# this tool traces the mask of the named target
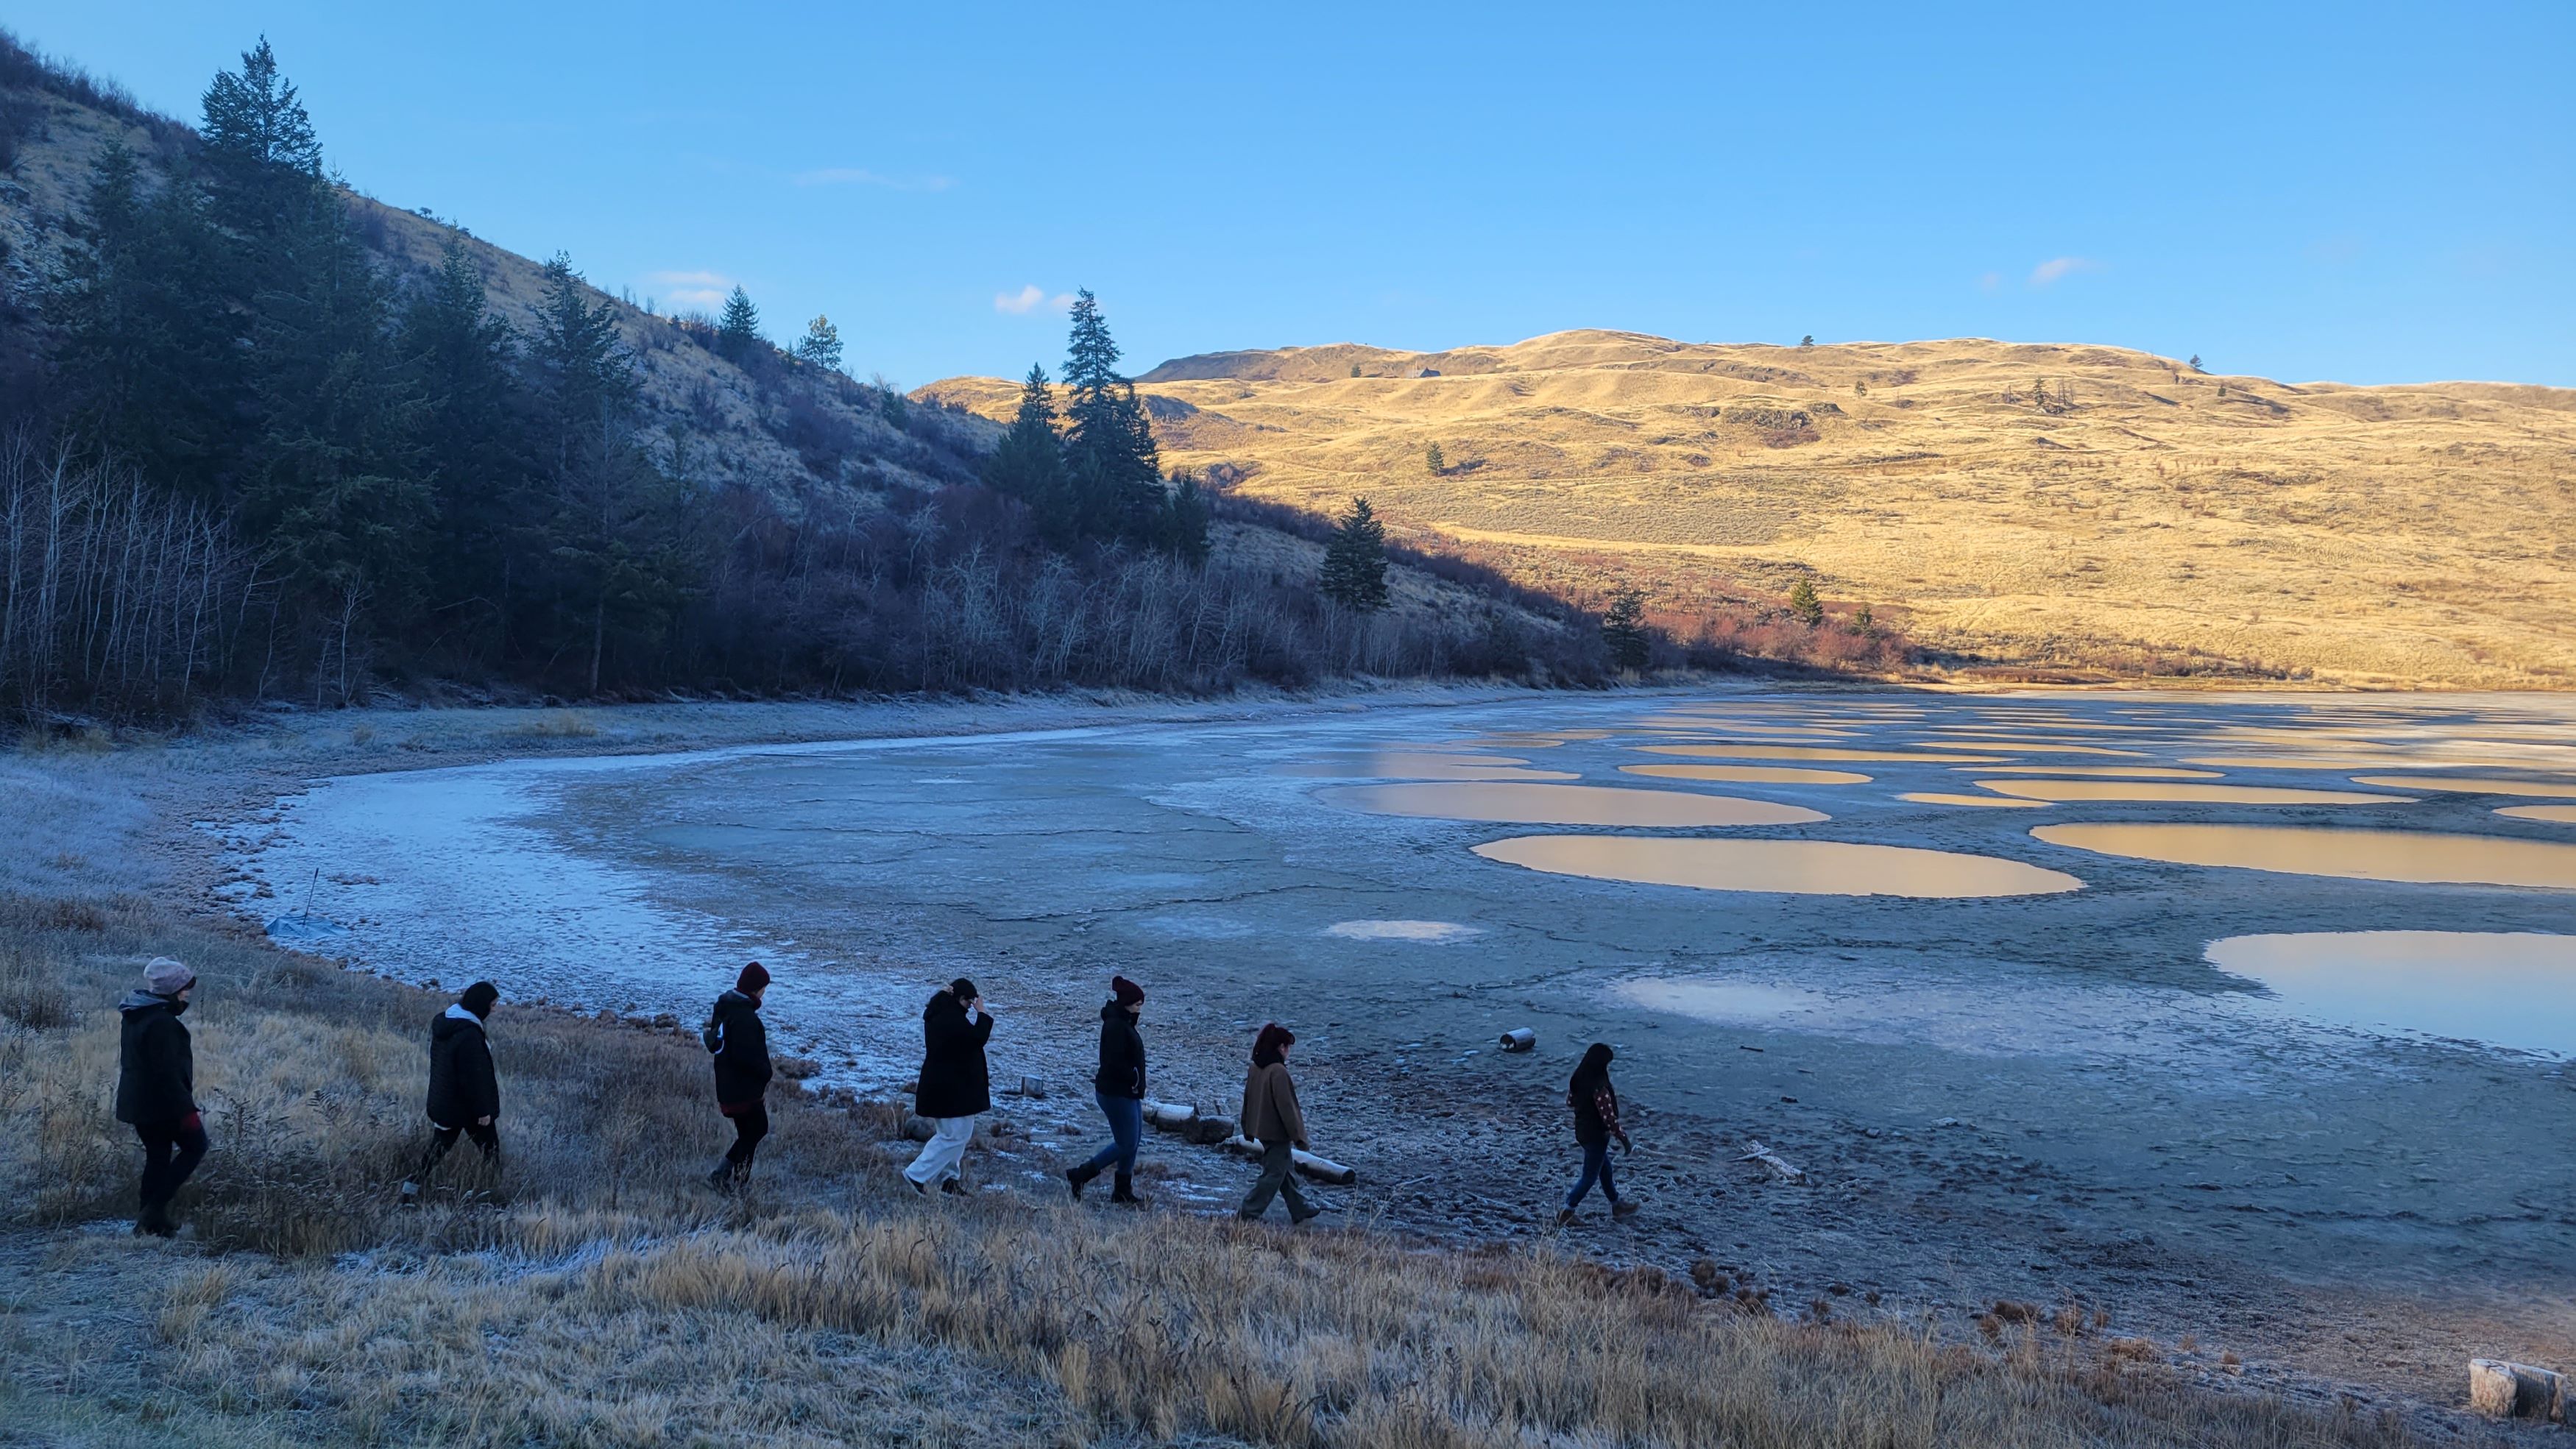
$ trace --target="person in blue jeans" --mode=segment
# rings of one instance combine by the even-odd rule
[[[1116,1167],[1112,1202],[1143,1207],[1149,1204],[1133,1191],[1133,1175],[1142,1129],[1142,1112],[1145,1089],[1145,1052],[1137,1023],[1146,995],[1141,987],[1121,975],[1111,982],[1112,996],[1102,1007],[1098,1070],[1095,1075],[1096,1101],[1110,1128],[1113,1141],[1084,1163],[1067,1170],[1065,1175],[1074,1198],[1080,1201],[1084,1188],[1104,1170]]]
[[[1567,1101],[1573,1113],[1576,1139],[1584,1153],[1582,1170],[1556,1220],[1560,1228],[1576,1221],[1576,1209],[1597,1182],[1611,1204],[1613,1220],[1629,1217],[1639,1209],[1636,1203],[1620,1199],[1608,1147],[1614,1138],[1627,1153],[1634,1149],[1620,1121],[1616,1092],[1609,1079],[1608,1068],[1614,1053],[1605,1042],[1591,1044],[1570,1080]]]

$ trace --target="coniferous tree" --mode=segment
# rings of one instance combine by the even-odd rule
[[[1115,370],[1120,355],[1091,292],[1078,290],[1073,307],[1064,380],[1071,394],[1066,408],[1065,461],[1080,534],[1091,537],[1118,537],[1148,542],[1155,536],[1166,502],[1157,446],[1132,385]]]
[[[1447,468],[1443,452],[1438,442],[1433,441],[1426,444],[1425,461],[1427,469],[1433,476],[1442,476],[1446,474]]]
[[[1793,616],[1811,626],[1822,624],[1825,610],[1810,578],[1801,577],[1792,588],[1787,605]]]
[[[1177,558],[1195,567],[1205,562],[1209,552],[1211,515],[1205,494],[1195,472],[1180,470],[1173,474],[1162,517],[1159,543]]]
[[[839,331],[826,315],[819,315],[809,322],[806,332],[796,345],[795,352],[799,360],[819,369],[838,372],[842,367],[843,347]]]
[[[742,286],[736,284],[726,301],[718,326],[718,345],[724,355],[739,364],[750,358],[761,341],[758,310]]]
[[[206,221],[197,189],[179,176],[147,192],[136,159],[120,141],[110,140],[98,163],[62,280],[47,295],[47,312],[55,327],[54,362],[75,429],[160,484],[209,501],[223,500],[237,472],[243,403],[239,395],[238,324],[219,251],[224,241]]]
[[[516,342],[509,326],[489,309],[483,272],[461,247],[451,244],[434,279],[409,302],[399,334],[414,385],[423,403],[419,434],[422,470],[436,498],[440,528],[428,557],[434,608],[455,611],[455,621],[481,643],[487,666],[508,658],[515,610],[531,581],[527,561],[542,556],[542,515],[528,486],[531,464],[523,410],[516,405]]]
[[[1024,504],[1041,536],[1060,547],[1072,544],[1078,531],[1078,518],[1067,490],[1062,445],[1056,429],[1056,414],[1043,366],[1033,365],[1025,380],[1016,416],[983,465],[982,477],[987,486]]]
[[[559,645],[586,651],[588,688],[595,694],[605,681],[610,639],[646,646],[665,635],[697,572],[685,494],[656,470],[631,435],[636,383],[631,360],[617,341],[612,305],[604,298],[592,304],[588,286],[560,253],[546,268],[547,292],[530,345],[553,508],[549,526],[558,608],[555,631]]]
[[[1383,524],[1376,518],[1366,497],[1354,497],[1350,509],[1339,519],[1334,537],[1327,545],[1319,579],[1319,589],[1327,599],[1357,612],[1368,613],[1385,607],[1388,600]]]
[[[1649,660],[1649,639],[1643,616],[1643,594],[1631,587],[1623,587],[1614,592],[1601,626],[1604,643],[1614,667],[1621,670],[1642,670]]]

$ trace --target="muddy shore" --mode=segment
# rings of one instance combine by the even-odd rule
[[[1460,857],[1514,827],[1435,820],[1297,821],[1272,789],[1172,780],[1112,793],[1123,817],[1061,857],[1069,874],[1112,872],[1131,895],[1084,906],[1005,878],[947,894],[881,888],[841,895],[809,864],[745,871],[701,802],[656,813],[661,776],[603,776],[556,800],[540,831],[558,851],[652,883],[640,905],[709,932],[702,945],[829,964],[830,987],[778,999],[784,1033],[825,1065],[823,1083],[879,1092],[903,1077],[925,984],[973,973],[1005,1011],[995,1072],[1047,1083],[1047,1099],[1005,1099],[1002,1113],[1072,1157],[1098,1133],[1083,1085],[1098,984],[1112,970],[1158,975],[1150,1025],[1158,1095],[1226,1107],[1246,1026],[1273,1015],[1301,1024],[1300,1072],[1322,1149],[1362,1167],[1361,1185],[1324,1194],[1348,1215],[1444,1243],[1512,1243],[1546,1235],[1571,1162],[1557,1126],[1563,1073],[1586,1039],[1614,1040],[1641,1150],[1621,1167],[1650,1211],[1614,1230],[1595,1204],[1572,1249],[1680,1269],[1705,1256],[1788,1311],[1967,1322],[1996,1301],[2086,1304],[2226,1382],[2430,1409],[2458,1405],[2470,1355],[2576,1360],[2576,1280],[2565,1155],[2496,1171],[2505,1148],[2482,1124],[2513,1120],[2515,1141],[2576,1141],[2576,1094],[2553,1058],[2301,1027],[2204,999],[2236,994],[2158,925],[2181,892],[2220,930],[2326,929],[2383,908],[2375,888],[2334,883],[2212,900],[2204,874],[2157,864],[2079,867],[2091,889],[2079,930],[2032,902],[1731,903],[1641,938],[1635,926],[1672,889],[1486,873]],[[9,776],[54,803],[4,856],[20,889],[125,888],[268,918],[293,913],[294,803],[311,779],[514,760],[870,738],[1029,735],[1065,782],[1067,729],[1116,740],[1134,725],[1286,738],[1292,755],[1312,722],[1346,720],[1358,701],[1207,706],[1049,701],[981,707],[681,706],[586,712],[389,712],[293,718],[268,731],[102,756],[20,759]],[[1315,899],[1375,897],[1355,918],[1462,925],[1481,936],[1342,935],[1331,952],[1370,965],[1338,983],[1266,945],[1285,930],[1243,905]],[[1487,715],[1570,703],[1458,690],[1367,699],[1365,717],[1427,741],[1494,728]],[[1735,982],[1816,994],[1837,1016],[1831,1029],[1728,1002],[1696,1016],[1635,982],[1696,983],[1719,961]],[[2567,896],[2415,900],[2410,916],[2457,929],[2567,930]],[[658,977],[608,988],[596,958],[570,952],[525,968],[555,1000],[587,1010],[660,1008]],[[1246,1173],[1212,1152],[1148,1141],[1168,1206],[1218,1208]],[[364,897],[387,874],[350,861],[335,887],[356,931],[313,948],[417,978],[421,969],[366,938]],[[1988,812],[1923,810],[1891,820],[1909,843],[1965,851],[1992,837]],[[989,1153],[988,1181],[1046,1190],[1046,1162]],[[1742,1156],[1757,1139],[1804,1169],[1797,1184]],[[1505,1057],[1492,1039],[1507,1024],[1536,1028],[1540,1051]],[[870,869],[960,868],[907,848]],[[2024,1023],[2014,1050],[1994,1047],[1999,1003]],[[1658,697],[1630,695],[1597,707],[1644,713]],[[2447,826],[2484,806],[2435,804]],[[968,762],[1013,747],[961,741]]]

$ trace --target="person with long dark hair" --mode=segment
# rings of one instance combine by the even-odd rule
[[[1614,1138],[1627,1153],[1634,1148],[1620,1120],[1616,1090],[1610,1082],[1608,1068],[1615,1055],[1608,1044],[1595,1042],[1587,1050],[1569,1081],[1567,1100],[1573,1115],[1576,1139],[1584,1154],[1581,1172],[1556,1220],[1560,1228],[1576,1222],[1576,1209],[1597,1182],[1612,1207],[1613,1220],[1627,1218],[1639,1210],[1637,1203],[1620,1199],[1608,1147]]]
[[[770,1128],[764,1098],[774,1070],[759,1012],[771,975],[755,961],[742,968],[734,988],[719,995],[702,1030],[702,1042],[713,1058],[713,1069],[719,1112],[733,1123],[738,1136],[720,1164],[708,1175],[709,1184],[721,1192],[737,1191],[748,1181],[757,1147]]]
[[[1074,1198],[1079,1202],[1085,1187],[1105,1169],[1116,1167],[1112,1203],[1148,1207],[1148,1202],[1133,1192],[1133,1174],[1141,1137],[1143,1100],[1145,1093],[1145,1053],[1138,1022],[1146,996],[1142,988],[1122,975],[1113,978],[1111,999],[1102,1006],[1098,1069],[1095,1075],[1095,1098],[1111,1129],[1112,1143],[1065,1174]]]
[[[1317,1216],[1321,1210],[1308,1203],[1295,1177],[1293,1151],[1308,1147],[1306,1129],[1293,1082],[1285,1061],[1295,1038],[1288,1029],[1274,1022],[1264,1025],[1257,1037],[1246,1082],[1240,1125],[1242,1135],[1263,1145],[1259,1177],[1239,1208],[1238,1216],[1247,1222],[1261,1218],[1275,1195],[1285,1199],[1293,1226]]]

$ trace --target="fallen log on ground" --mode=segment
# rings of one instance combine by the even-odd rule
[[[1738,1161],[1759,1161],[1785,1181],[1794,1182],[1804,1182],[1805,1173],[1778,1156],[1758,1139],[1749,1142],[1749,1150],[1739,1157]]]
[[[1307,1177],[1331,1185],[1348,1186],[1356,1183],[1356,1172],[1353,1168],[1321,1157],[1303,1149],[1292,1148],[1291,1159],[1295,1168]],[[1237,1135],[1217,1144],[1222,1149],[1245,1157],[1258,1159],[1263,1153],[1262,1144]]]
[[[2473,1410],[2494,1418],[2544,1419],[2561,1418],[2567,1410],[2565,1378],[2557,1372],[2521,1364],[2489,1359],[2472,1359],[2470,1367],[2470,1399]]]

